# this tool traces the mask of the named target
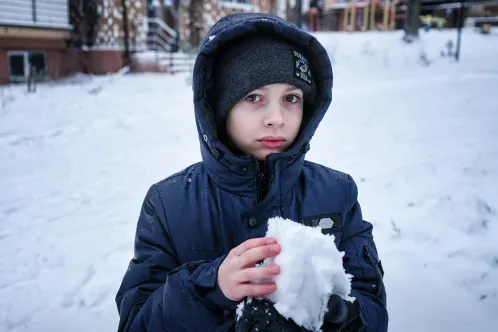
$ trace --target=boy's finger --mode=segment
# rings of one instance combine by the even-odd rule
[[[269,266],[255,267],[245,269],[238,271],[236,277],[238,282],[241,283],[250,282],[263,279],[264,278],[274,277],[280,273],[280,267],[275,264]]]
[[[250,296],[254,297],[267,295],[273,293],[276,289],[276,284],[274,283],[265,283],[261,284],[243,284],[239,286],[239,292],[245,296]]]
[[[267,245],[258,247],[250,249],[246,251],[241,255],[237,259],[237,264],[239,268],[251,267],[255,265],[256,263],[261,261],[267,258],[277,256],[280,252],[280,245],[276,244]]]
[[[273,238],[263,237],[265,238],[255,238],[247,240],[231,250],[231,254],[238,256],[242,255],[245,252],[251,249],[273,243],[276,243],[276,240]]]

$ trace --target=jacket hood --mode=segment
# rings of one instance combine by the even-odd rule
[[[294,143],[287,151],[277,154],[271,154],[268,159],[271,167],[278,167],[283,171],[299,173],[299,169],[302,165],[305,153],[309,150],[309,143],[326,112],[331,102],[332,96],[333,75],[330,60],[326,51],[315,37],[298,28],[295,24],[286,21],[276,16],[258,13],[229,14],[217,22],[208,32],[202,43],[195,61],[193,76],[193,94],[196,123],[201,146],[201,153],[210,175],[218,184],[228,190],[234,190],[244,194],[249,194],[254,189],[248,184],[253,182],[255,165],[254,160],[251,156],[234,156],[218,137],[215,118],[215,114],[208,95],[214,84],[212,77],[213,62],[219,49],[231,40],[255,33],[275,35],[299,46],[309,60],[316,86],[316,97],[307,111],[310,114]]]

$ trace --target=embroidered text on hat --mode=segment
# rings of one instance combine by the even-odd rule
[[[308,62],[306,58],[300,53],[294,50],[293,50],[295,65],[295,70],[294,74],[299,78],[311,85],[312,81],[312,79],[310,67]]]

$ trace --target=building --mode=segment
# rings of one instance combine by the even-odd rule
[[[69,0],[70,6],[70,21],[73,26],[72,34],[68,45],[74,50],[79,50],[78,60],[82,73],[103,74],[117,71],[126,65],[130,65],[131,53],[145,49],[147,33],[147,0]],[[123,9],[123,1],[125,6]]]
[[[211,26],[220,18],[225,15],[238,12],[260,12],[275,13],[276,3],[284,0],[43,0],[0,0],[0,84],[11,82],[23,82],[33,73],[37,80],[55,79],[77,72],[100,74],[115,72],[130,64],[133,70],[149,70],[139,64],[135,65],[132,61],[137,58],[134,54],[147,50],[154,50],[162,53],[180,50],[181,45],[193,47],[198,46]]]
[[[223,16],[233,13],[255,12],[270,13],[274,13],[276,6],[276,0],[189,0],[181,3],[180,10],[180,24],[179,29],[181,32],[181,40],[186,41],[190,44],[195,46],[199,45],[203,38],[207,33],[211,26]]]
[[[66,46],[66,42],[70,36],[71,27],[69,21],[68,4],[66,0],[37,1],[31,0],[1,0],[0,5],[0,85],[9,82],[15,82],[24,81],[26,76],[31,73],[40,79],[47,77],[58,77],[76,69],[67,64],[69,53]]]
[[[233,13],[255,12],[274,13],[277,0],[168,0],[148,0],[148,8],[149,30],[152,31],[162,30],[161,34],[165,36],[167,40],[173,40],[181,45],[175,46],[187,45],[194,47],[199,45],[213,24],[225,15]]]
[[[126,18],[123,13],[123,0],[0,0],[0,84],[11,82],[24,82],[31,74],[38,80],[56,79],[77,72],[100,74],[119,71],[126,63],[128,53],[145,48],[146,32],[147,0],[125,0]]]

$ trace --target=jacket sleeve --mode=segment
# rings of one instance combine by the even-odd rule
[[[388,315],[386,305],[386,292],[383,280],[384,273],[373,237],[371,224],[363,219],[361,209],[357,200],[358,190],[354,181],[349,175],[349,196],[348,209],[343,227],[342,238],[338,249],[344,252],[344,267],[346,272],[353,275],[351,296],[355,297],[356,301],[352,304],[347,302],[349,316],[345,323],[338,330],[343,331],[386,332],[388,327]],[[324,331],[336,331],[336,329],[324,329]]]
[[[217,273],[224,256],[211,261],[197,261],[179,266],[171,239],[168,232],[166,218],[156,185],[153,185],[149,190],[143,203],[137,226],[134,249],[135,253],[124,276],[116,297],[117,308],[120,318],[118,332],[133,331],[139,331],[148,332],[217,330],[224,322],[223,316],[226,309],[233,309],[237,304],[226,298],[217,285]]]

